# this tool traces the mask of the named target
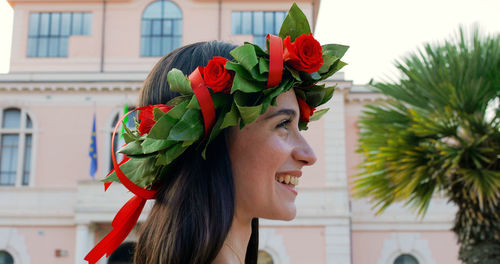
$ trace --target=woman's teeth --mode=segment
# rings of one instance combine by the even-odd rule
[[[299,182],[298,177],[293,176],[289,175],[285,175],[287,176],[282,176],[276,177],[276,180],[281,183],[290,184],[295,186],[298,185]]]

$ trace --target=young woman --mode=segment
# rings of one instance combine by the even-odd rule
[[[292,184],[286,185],[278,182],[280,177],[300,177],[302,166],[313,164],[316,159],[312,150],[299,133],[299,109],[293,89],[277,97],[277,106],[272,106],[255,121],[241,129],[232,126],[223,131],[209,147],[206,161],[202,158],[200,151],[193,148],[180,156],[174,172],[164,179],[150,215],[145,223],[136,248],[135,263],[232,263],[256,263],[258,244],[258,217],[291,221],[295,216],[295,206],[294,201],[297,194]],[[221,56],[232,59],[229,53],[235,46],[218,42],[205,42],[186,46],[172,52],[160,60],[150,73],[141,91],[140,105],[153,105],[168,101],[178,95],[169,91],[165,76],[173,68],[180,69],[184,72],[192,72],[196,67],[207,64],[212,57]]]
[[[344,66],[340,59],[348,47],[332,44],[321,47],[307,29],[297,30],[291,26],[309,24],[300,10],[293,4],[280,32],[284,36],[268,36],[268,53],[252,43],[237,47],[226,43],[206,42],[192,44],[178,49],[163,57],[154,67],[145,81],[140,94],[140,113],[136,131],[128,131],[123,135],[127,144],[119,151],[127,156],[123,164],[114,163],[115,169],[107,178],[106,182],[119,181],[136,195],[119,211],[112,224],[113,230],[84,258],[93,264],[104,255],[113,252],[133,228],[147,199],[156,200],[148,219],[142,225],[133,262],[138,264],[233,263],[257,263],[258,247],[258,218],[290,220],[296,216],[295,199],[297,195],[296,185],[302,175],[301,168],[315,163],[316,158],[312,150],[300,133],[311,119],[317,119],[324,111],[315,111],[314,107],[323,104],[331,98],[334,88],[316,84]]]

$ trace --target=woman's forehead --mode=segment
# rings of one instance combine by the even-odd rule
[[[290,90],[286,92],[281,94],[277,97],[276,106],[269,106],[269,107],[264,114],[259,117],[261,119],[268,119],[271,115],[275,115],[276,113],[281,111],[285,114],[294,115],[298,115],[299,108],[298,105],[295,93],[293,89],[290,89]]]

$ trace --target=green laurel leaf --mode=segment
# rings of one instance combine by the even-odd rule
[[[222,124],[224,123],[225,117],[226,116],[220,115],[219,115],[211,131],[207,141],[206,142],[201,152],[203,159],[206,159],[206,151],[210,143],[219,135],[223,128],[221,128]],[[227,105],[226,105],[222,112],[228,112],[228,108],[229,110],[231,107]]]
[[[237,91],[241,91],[247,93],[252,93],[259,92],[265,89],[265,84],[254,81],[251,81],[241,77],[240,75],[236,74],[234,77],[233,84],[233,88],[232,86],[231,93],[233,94]]]
[[[156,166],[163,165],[169,165],[187,149],[187,146],[183,146],[183,142],[178,142],[168,149],[159,153],[158,157],[155,164]]]
[[[193,91],[188,78],[179,70],[175,68],[168,72],[167,76],[167,80],[171,91],[177,92],[183,95],[189,95],[193,94]]]
[[[322,85],[315,85],[315,86],[304,89],[304,94],[305,92],[306,99],[305,99],[309,106],[313,108],[321,104],[326,93],[326,91],[324,88],[324,84]]]
[[[336,86],[334,85],[335,86],[326,87],[325,90],[325,94],[320,104],[318,105],[322,105],[329,101],[332,97],[334,93]]]
[[[328,54],[323,53],[322,59],[323,57],[324,62],[320,69],[319,68],[318,73],[322,75],[330,70],[330,68],[339,58],[336,57]]]
[[[312,116],[310,117],[309,121],[315,121],[319,120],[322,116],[328,112],[329,108],[325,108],[325,109],[318,110],[314,112]]]
[[[340,59],[343,57],[349,48],[349,46],[342,45],[338,44],[325,44],[327,45],[323,45],[322,48],[323,54],[325,54],[336,57]]]
[[[234,59],[238,61],[247,71],[251,71],[254,66],[258,64],[258,61],[254,46],[249,44],[245,44],[232,50],[230,52]]]
[[[132,158],[120,166],[121,171],[125,174],[127,178],[140,187],[144,187],[151,183],[147,180],[155,176],[154,171],[154,166],[155,162],[154,160],[154,156],[150,156],[146,157],[142,157]],[[120,182],[116,174],[116,172],[112,172],[111,174],[100,182]]]
[[[167,139],[177,141],[191,141],[199,139],[203,133],[203,122],[201,112],[197,110],[193,109],[187,109],[182,117],[172,128]]]
[[[260,57],[259,60],[259,70],[260,74],[268,73],[269,71],[269,61],[266,59],[262,57]]]
[[[240,125],[242,127],[247,124],[249,124],[253,122],[260,115],[262,107],[262,103],[254,106],[252,105],[248,105],[250,100],[249,99],[250,96],[246,94],[239,92],[241,93],[236,93],[234,96],[235,103],[241,116],[242,122]]]
[[[139,136],[138,134],[133,132],[127,127],[125,123],[123,123],[122,126],[124,129],[124,133],[122,133],[122,135],[126,143],[128,143],[133,141],[139,138]]]
[[[153,113],[154,117],[153,119],[154,121],[158,121],[162,116],[166,114],[166,113],[161,110],[157,107],[155,107],[153,109]]]
[[[175,141],[167,140],[163,139],[147,138],[141,143],[143,153],[146,154],[153,153],[167,148],[171,146],[177,142]]]
[[[221,126],[221,129],[223,129],[227,127],[234,126],[238,124],[238,121],[239,115],[237,107],[235,103],[233,103],[229,112],[228,111],[224,117],[224,118],[223,122]]]
[[[283,40],[286,36],[290,36],[292,42],[298,37],[303,34],[307,34],[311,33],[310,26],[305,15],[295,3],[293,3],[285,19],[282,24],[279,35]]]
[[[127,144],[119,149],[118,152],[124,154],[128,156],[144,154],[142,149],[141,142],[139,141],[134,141],[127,143]]]
[[[176,106],[170,110],[157,121],[148,134],[147,138],[162,139],[168,139],[169,134],[170,130],[177,122],[181,118],[185,111],[186,107],[189,102],[185,101]]]

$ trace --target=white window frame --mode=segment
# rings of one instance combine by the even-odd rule
[[[19,135],[18,142],[18,152],[16,174],[16,181],[14,186],[10,185],[0,185],[0,187],[30,187],[34,186],[35,157],[36,135],[36,123],[32,114],[28,111],[20,107],[14,106],[9,106],[7,107],[0,108],[0,137],[5,134],[15,134]],[[9,129],[3,128],[3,122],[4,110],[16,109],[20,111],[21,118],[20,123],[20,129]],[[22,181],[25,149],[26,137],[27,134],[31,134],[31,144],[30,167],[29,180],[28,185],[22,185]],[[26,128],[26,117],[29,116],[32,124],[32,128]]]

